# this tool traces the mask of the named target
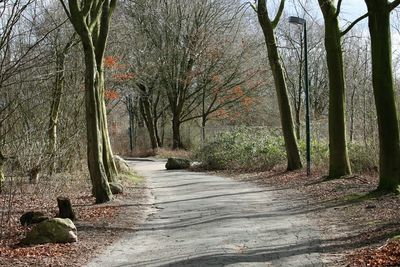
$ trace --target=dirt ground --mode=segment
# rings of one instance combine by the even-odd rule
[[[380,195],[372,193],[376,188],[378,183],[377,174],[373,173],[362,175],[355,175],[344,179],[332,180],[327,180],[321,172],[315,172],[308,178],[304,171],[286,173],[282,167],[273,171],[248,174],[240,174],[234,175],[239,179],[254,182],[262,186],[272,186],[279,190],[286,190],[288,194],[301,194],[306,201],[305,207],[299,207],[299,209],[305,210],[309,216],[318,222],[321,235],[321,252],[326,262],[330,262],[327,266],[400,266],[400,243],[392,238],[400,234],[400,199],[398,195],[391,194],[387,195]]]
[[[20,184],[16,187],[9,187],[13,194],[8,194],[4,192],[0,196],[1,209],[12,206],[11,213],[3,215],[1,219],[2,233],[0,243],[0,266],[81,266],[107,246],[111,244],[125,234],[134,231],[136,226],[145,219],[145,209],[149,192],[144,181],[123,181],[124,187],[124,193],[116,196],[112,202],[100,205],[94,205],[95,201],[91,194],[90,185],[88,181],[77,180],[59,179],[65,182],[45,181],[36,185]],[[75,222],[78,233],[78,242],[69,244],[49,244],[26,247],[19,246],[18,243],[29,229],[20,225],[19,218],[26,211],[40,211],[53,218],[57,212],[57,206],[56,197],[61,195],[69,197],[78,216]]]

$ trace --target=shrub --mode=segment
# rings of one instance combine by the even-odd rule
[[[371,144],[365,144],[354,142],[349,145],[349,155],[353,173],[361,173],[374,171],[378,171],[379,157],[379,151],[378,146]]]
[[[232,131],[224,132],[217,135],[212,141],[207,143],[196,153],[195,157],[202,162],[203,167],[207,169],[220,170],[224,169],[245,170],[269,170],[285,161],[285,152],[283,138],[263,129],[247,128],[237,128]]]

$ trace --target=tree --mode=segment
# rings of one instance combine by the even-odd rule
[[[131,19],[140,37],[135,45],[140,52],[134,55],[142,60],[136,60],[135,68],[142,66],[142,71],[135,71],[141,84],[146,86],[146,90],[139,90],[143,92],[152,88],[155,93],[151,94],[146,93],[148,99],[152,94],[155,101],[160,89],[167,100],[172,122],[173,148],[183,148],[180,130],[183,123],[199,118],[203,118],[203,125],[207,121],[206,117],[223,106],[215,101],[221,96],[231,91],[234,87],[243,83],[244,74],[248,74],[241,65],[244,53],[240,52],[236,53],[239,40],[237,34],[238,28],[239,12],[227,1],[191,1],[175,0],[170,2],[148,1],[136,1],[128,5],[128,15]],[[157,73],[157,85],[149,86],[153,80],[149,74]],[[216,83],[214,78],[219,75],[221,84]],[[238,1],[234,1],[234,6],[238,7]],[[222,93],[215,94],[218,90]]]
[[[55,164],[54,156],[55,156],[57,148],[57,130],[59,118],[62,95],[64,91],[65,75],[65,60],[66,56],[74,42],[74,35],[71,36],[67,42],[61,48],[58,39],[61,37],[57,34],[54,47],[55,47],[56,69],[55,79],[51,105],[49,117],[49,126],[48,130],[49,144],[49,152],[51,156],[51,172],[53,172]]]
[[[368,9],[369,29],[371,40],[372,81],[378,120],[379,144],[379,182],[378,191],[398,192],[400,183],[400,156],[399,129],[395,99],[393,80],[391,41],[390,16],[391,11],[400,4],[399,0],[389,2],[386,0],[365,0]]]
[[[319,0],[319,5],[323,15],[325,23],[325,46],[327,58],[327,62],[329,77],[329,171],[328,178],[336,178],[351,174],[351,169],[347,150],[346,131],[345,108],[345,85],[341,39],[342,33],[339,28],[339,23],[338,18],[340,11],[340,5],[342,1],[337,2],[339,7],[335,8],[333,0]]]
[[[302,167],[300,156],[293,128],[293,123],[291,109],[287,91],[286,83],[279,55],[274,31],[279,21],[284,9],[285,0],[281,0],[278,11],[274,19],[270,20],[266,2],[266,0],[257,0],[258,5],[256,9],[258,17],[259,23],[261,25],[264,35],[267,48],[269,63],[273,74],[277,96],[283,135],[284,137],[287,159],[287,170],[295,170]]]
[[[112,194],[108,182],[114,180],[117,173],[116,167],[113,158],[108,132],[105,103],[104,98],[104,76],[103,63],[111,17],[116,5],[116,0],[95,0],[91,1],[87,0],[68,0],[68,6],[61,0],[60,0],[68,17],[81,40],[83,48],[85,65],[85,95],[86,117],[87,139],[87,157],[89,170],[93,188],[93,192],[96,199],[96,203],[101,203],[106,202],[112,199]]]

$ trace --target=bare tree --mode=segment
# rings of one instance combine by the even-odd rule
[[[81,0],[68,0],[68,6],[61,0],[60,0],[68,17],[70,20],[81,40],[83,47],[86,68],[85,73],[85,90],[87,141],[87,157],[90,175],[93,186],[93,192],[96,199],[96,203],[101,203],[106,202],[112,199],[112,194],[108,182],[114,181],[117,172],[112,153],[108,132],[105,103],[104,98],[104,77],[103,62],[111,17],[116,4],[116,0],[97,1]]]
[[[258,16],[259,22],[262,28],[264,35],[268,53],[269,62],[274,78],[280,113],[281,122],[287,157],[287,170],[295,170],[302,167],[300,156],[293,128],[293,122],[290,103],[287,91],[287,88],[284,73],[277,47],[275,33],[275,29],[278,24],[284,9],[285,0],[281,0],[277,13],[274,19],[270,19],[268,10],[266,0],[258,0],[256,9]]]

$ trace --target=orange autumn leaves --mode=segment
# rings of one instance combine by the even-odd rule
[[[105,69],[111,72],[111,80],[114,84],[119,83],[126,82],[134,79],[135,77],[134,73],[128,71],[128,67],[125,65],[118,62],[120,61],[117,57],[113,56],[106,56],[103,62]],[[111,101],[119,99],[120,97],[119,93],[114,89],[110,88],[112,89],[106,89],[105,92],[105,99],[109,101]]]
[[[241,86],[237,85],[231,89],[224,92],[224,95],[219,96],[218,100],[217,100],[220,105],[223,105],[229,102],[234,102],[236,101],[249,112],[255,104],[255,100],[251,97],[246,95]],[[229,110],[223,108],[216,110],[212,116],[214,119],[223,120],[228,120],[234,122],[236,118],[239,118],[243,110],[239,112],[234,111],[236,110],[228,108]],[[222,94],[221,89],[214,90],[214,94]]]

